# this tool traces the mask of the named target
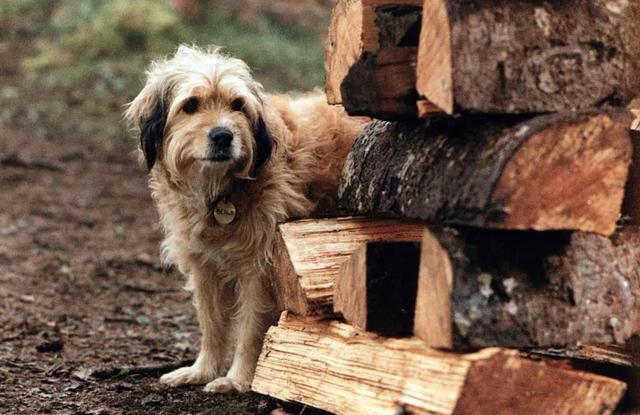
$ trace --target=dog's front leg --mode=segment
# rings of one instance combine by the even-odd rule
[[[274,299],[266,276],[252,274],[238,279],[236,288],[238,299],[236,314],[233,320],[235,345],[232,364],[226,376],[216,379],[205,386],[205,391],[222,393],[234,390],[245,392],[249,390],[251,384],[262,345],[262,341],[267,328],[278,317]]]
[[[228,332],[226,323],[228,319],[228,307],[225,303],[224,287],[211,273],[192,274],[194,302],[202,335],[200,352],[195,362],[192,366],[180,368],[162,376],[160,381],[169,385],[192,384],[204,384],[219,376],[224,367],[224,360],[227,343]]]

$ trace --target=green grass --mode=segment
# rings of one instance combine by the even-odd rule
[[[228,11],[212,4],[199,23],[188,23],[165,2],[152,0],[3,0],[0,4],[0,61],[16,63],[16,69],[0,83],[0,124],[9,123],[29,128],[37,137],[52,138],[64,136],[100,135],[106,139],[128,136],[121,119],[122,107],[133,98],[143,85],[145,68],[151,60],[172,53],[181,42],[203,46],[213,44],[225,47],[229,52],[245,60],[253,69],[257,79],[270,91],[306,90],[321,85],[323,77],[323,43],[312,30],[302,27],[285,27],[271,20],[262,19],[254,24],[248,24],[236,18]]]

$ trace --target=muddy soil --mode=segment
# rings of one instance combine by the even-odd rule
[[[146,172],[135,162],[134,143],[104,143],[98,138],[42,140],[32,138],[27,131],[4,129],[0,133],[0,414],[250,414],[271,412],[279,404],[256,394],[219,396],[202,392],[198,386],[173,388],[163,386],[156,380],[160,373],[196,356],[199,338],[198,327],[188,293],[182,289],[184,279],[174,271],[161,269],[158,260],[160,233],[157,218],[146,188]],[[124,367],[144,367],[150,365],[158,368],[150,371],[129,372],[118,370]]]

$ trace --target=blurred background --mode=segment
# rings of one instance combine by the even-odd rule
[[[180,43],[217,44],[246,61],[268,91],[286,92],[312,89],[323,84],[323,43],[333,0],[0,0],[0,386],[0,414],[201,414],[268,414],[281,404],[255,394],[222,396],[203,393],[200,386],[167,389],[156,380],[160,373],[190,363],[199,349],[199,332],[189,292],[183,291],[184,277],[159,265],[159,247],[162,233],[147,187],[147,171],[136,160],[137,138],[122,122],[123,107],[140,91],[145,79],[144,71],[151,60],[172,53]]]
[[[171,53],[179,43],[192,43],[203,46],[211,44],[222,45],[233,54],[245,60],[253,69],[256,76],[269,91],[308,90],[323,83],[323,41],[333,0],[264,1],[246,0],[1,0],[0,5],[0,125],[28,126],[35,137],[42,138],[71,134],[100,134],[103,139],[122,138],[126,133],[120,120],[123,105],[133,98],[143,83],[145,68],[151,59]]]

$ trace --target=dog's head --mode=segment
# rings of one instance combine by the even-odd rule
[[[173,181],[191,183],[199,179],[219,180],[224,177],[234,177],[253,180],[270,157],[273,141],[263,118],[262,86],[252,78],[249,68],[243,61],[222,54],[217,47],[204,51],[194,47],[181,46],[172,58],[153,63],[149,71],[146,85],[137,97],[130,103],[125,116],[140,128],[140,146],[149,170],[162,168]]]

